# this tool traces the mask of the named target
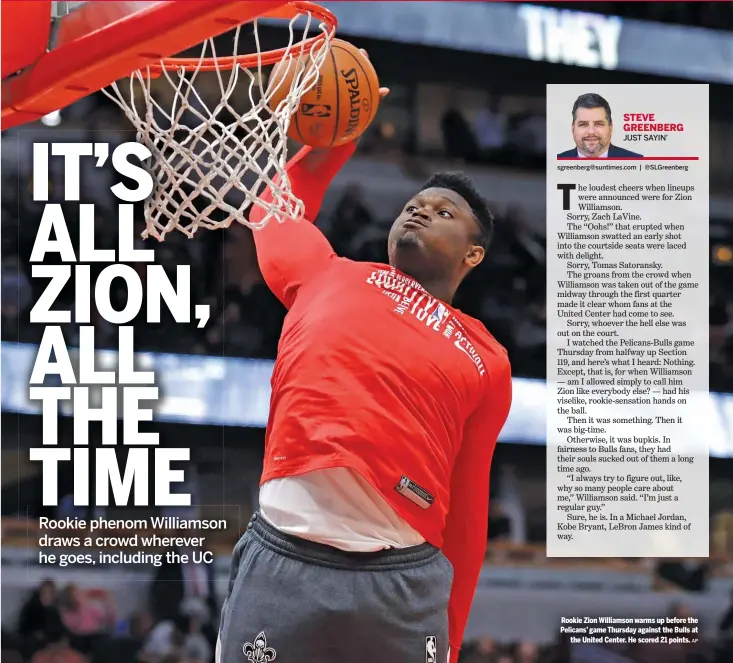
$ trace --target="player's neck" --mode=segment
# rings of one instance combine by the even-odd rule
[[[456,288],[443,280],[419,278],[415,278],[418,282],[431,296],[447,304],[452,305],[452,302],[455,296]]]
[[[405,252],[396,257],[391,255],[390,265],[416,281],[433,297],[447,304],[451,305],[462,278],[449,278],[443,269],[438,269],[432,264],[421,259],[417,260],[415,255],[409,252]]]

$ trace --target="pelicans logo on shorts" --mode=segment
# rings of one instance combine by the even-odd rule
[[[267,640],[264,632],[260,632],[254,640],[254,643],[245,643],[243,647],[243,653],[250,663],[269,663],[275,660],[277,654],[274,648],[267,646]]]
[[[426,639],[426,663],[436,663],[437,659],[437,640],[435,636],[427,636]]]

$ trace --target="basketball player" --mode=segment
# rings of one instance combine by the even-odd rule
[[[493,216],[469,180],[457,174],[436,174],[406,204],[391,228],[388,241],[389,265],[356,262],[336,256],[324,235],[313,224],[330,181],[356,149],[353,143],[329,150],[302,149],[286,166],[293,192],[306,203],[305,221],[273,223],[254,233],[259,266],[269,287],[288,309],[275,364],[259,508],[234,550],[227,598],[223,609],[217,657],[221,663],[277,661],[292,663],[455,663],[486,550],[490,464],[497,439],[509,412],[511,397],[510,367],[506,352],[479,322],[450,305],[460,282],[484,259],[493,229]],[[255,210],[252,221],[261,220],[262,210]]]

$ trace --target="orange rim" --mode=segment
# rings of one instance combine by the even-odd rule
[[[295,48],[309,52],[317,45],[325,40],[327,36],[321,33],[290,46],[264,52],[260,54],[247,54],[223,57],[191,58],[183,58],[171,57],[162,59],[159,63],[153,64],[144,70],[154,74],[160,74],[164,70],[206,71],[231,70],[236,66],[251,68],[277,64],[290,52]],[[301,0],[297,0],[286,4],[274,10],[261,14],[258,18],[266,18],[291,20],[304,13],[308,13],[328,26],[328,35],[332,37],[337,26],[337,19],[331,11],[312,2]]]

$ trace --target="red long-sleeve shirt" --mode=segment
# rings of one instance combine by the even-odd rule
[[[287,168],[293,192],[306,203],[305,221],[270,222],[254,235],[260,269],[268,286],[288,309],[272,377],[272,397],[266,436],[264,468],[261,482],[327,468],[349,467],[364,477],[407,523],[443,552],[455,569],[449,608],[451,661],[457,658],[486,549],[490,465],[497,438],[507,418],[511,400],[511,371],[506,351],[477,320],[432,297],[414,279],[385,264],[357,262],[337,257],[326,238],[313,224],[330,181],[354,151],[353,143],[330,151],[315,167],[306,147],[290,161]],[[252,212],[254,222],[263,218],[258,208]]]

